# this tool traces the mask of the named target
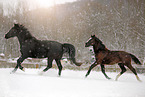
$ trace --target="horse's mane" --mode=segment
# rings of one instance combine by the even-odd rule
[[[102,41],[96,37],[95,38],[95,39],[98,43],[99,41],[98,50],[102,50],[106,49],[106,48]]]
[[[21,29],[20,33],[21,31],[23,35],[24,34],[26,39],[35,38],[35,39],[37,38],[33,37],[29,30],[23,25],[19,25],[19,26]]]

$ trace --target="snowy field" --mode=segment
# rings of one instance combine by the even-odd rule
[[[112,78],[111,80],[107,80],[101,72],[97,72],[93,71],[90,74],[87,78],[84,77],[87,71],[81,71],[63,70],[62,72],[62,76],[60,77],[57,76],[58,69],[51,69],[47,72],[42,75],[39,75],[40,71],[43,71],[40,69],[27,69],[27,67],[25,72],[19,70],[14,74],[10,74],[12,68],[8,69],[0,69],[0,97],[145,97],[145,75],[141,74],[139,74],[139,76],[142,81],[143,82],[138,82],[135,77],[132,73],[126,73],[120,77],[118,81],[114,80],[116,76],[119,73],[111,73],[107,72],[108,76]]]

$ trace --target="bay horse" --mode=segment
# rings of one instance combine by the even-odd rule
[[[135,75],[138,81],[141,81],[138,76],[136,71],[131,64],[131,59],[137,64],[141,65],[141,62],[133,55],[124,51],[112,51],[107,49],[100,39],[98,39],[95,35],[91,35],[91,36],[90,40],[87,41],[85,45],[85,47],[93,46],[94,51],[95,55],[95,59],[96,61],[90,66],[88,71],[86,75],[86,78],[90,73],[90,72],[93,68],[99,64],[100,64],[101,68],[101,70],[104,75],[107,79],[112,79],[106,75],[105,70],[105,65],[112,65],[118,63],[119,67],[121,68],[121,72],[116,76],[116,82],[120,76],[125,72],[126,72],[126,70],[125,66],[129,68]]]
[[[5,38],[8,39],[12,37],[17,37],[20,45],[20,49],[21,55],[17,61],[17,65],[16,66],[12,72],[13,73],[19,68],[24,71],[24,67],[21,64],[25,59],[29,57],[32,58],[47,58],[48,62],[46,63],[48,64],[46,68],[42,71],[45,72],[52,67],[52,61],[55,60],[57,64],[59,71],[58,75],[60,76],[61,74],[62,69],[61,60],[64,53],[68,53],[71,61],[73,63],[77,66],[81,66],[82,63],[80,63],[76,62],[75,55],[75,47],[71,44],[66,43],[62,44],[56,41],[43,40],[39,40],[37,39],[33,36],[31,34],[28,30],[27,28],[22,25],[18,24],[14,24],[14,26],[9,30],[7,34],[5,34]]]

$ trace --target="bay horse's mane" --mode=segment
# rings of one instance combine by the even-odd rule
[[[103,50],[107,49],[101,40],[99,39],[95,36],[96,37],[94,37],[97,42],[99,43],[98,48],[98,50]]]

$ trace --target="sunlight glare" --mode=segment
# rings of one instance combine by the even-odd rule
[[[40,7],[49,7],[54,5],[55,4],[55,0],[37,0],[37,4],[38,3]]]
[[[63,4],[67,2],[73,2],[78,0],[36,0],[36,2],[39,6],[40,7],[50,7],[55,5],[56,4]]]

